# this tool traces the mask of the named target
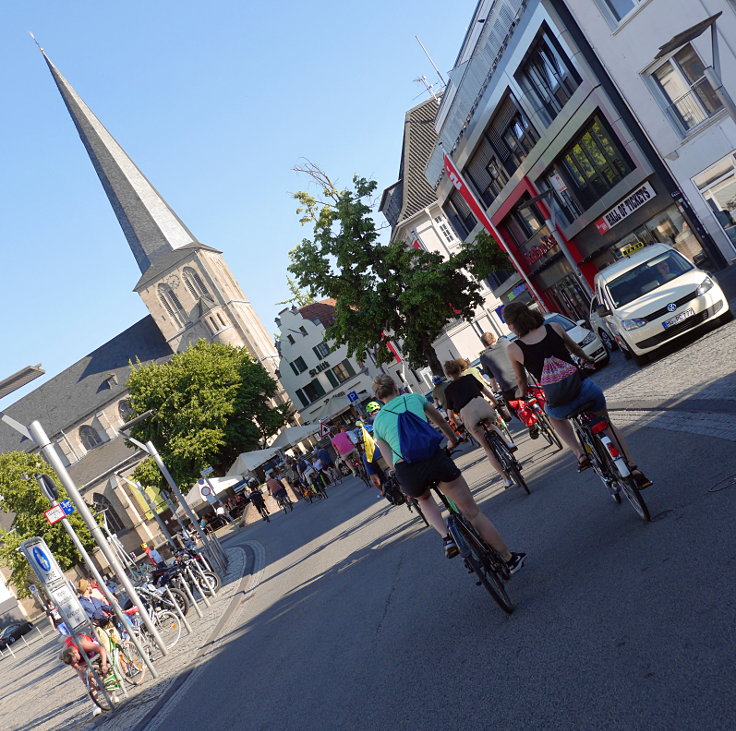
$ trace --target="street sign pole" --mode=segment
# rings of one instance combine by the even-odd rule
[[[127,619],[121,609],[116,598],[108,588],[104,580],[66,515],[66,510],[62,508],[65,517],[61,519],[61,523],[80,554],[85,564],[95,579],[99,587],[123,628],[127,626]],[[37,480],[44,494],[54,507],[61,507],[56,494],[56,488],[52,481],[46,475],[37,475]],[[135,634],[131,632],[130,637],[138,652],[143,659],[154,678],[158,677],[158,673]]]
[[[53,444],[38,421],[33,421],[28,428],[29,433],[40,449],[44,457],[57,474],[65,488],[70,499],[89,529],[91,534],[131,600],[138,609],[143,621],[164,656],[168,654],[168,650],[147,610],[113,550],[106,540],[100,528],[82,497],[60,458]]]

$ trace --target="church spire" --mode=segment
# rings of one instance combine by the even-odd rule
[[[112,206],[140,269],[143,275],[159,258],[173,250],[199,243],[196,239],[71,86],[41,49],[42,53]]]

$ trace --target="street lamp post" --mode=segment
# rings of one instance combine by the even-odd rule
[[[36,443],[44,458],[55,471],[66,490],[69,498],[87,526],[93,538],[131,600],[138,609],[141,617],[160,649],[163,655],[168,655],[168,650],[143,603],[112,549],[107,542],[102,532],[59,456],[54,445],[38,421],[34,421],[27,427],[0,411],[0,420],[28,439]],[[0,382],[0,395],[5,396],[30,382],[45,372],[38,366],[30,366]]]

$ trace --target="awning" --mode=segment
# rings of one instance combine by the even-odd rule
[[[325,421],[331,419],[348,410],[352,410],[352,405],[344,395],[339,395],[333,394],[321,408],[313,415],[309,417],[315,422]]]
[[[242,481],[242,475],[234,475],[223,477],[210,477],[207,481],[212,488],[215,495],[219,495],[229,488],[236,488],[238,484]],[[202,498],[200,490],[201,485],[197,482],[186,496],[186,500],[190,507],[197,507],[207,502],[205,498]]]
[[[257,450],[241,453],[227,472],[227,476],[237,476],[241,477],[247,473],[251,472],[261,465],[277,455],[279,450],[272,448]]]
[[[304,426],[290,427],[283,430],[269,448],[274,450],[279,449],[283,449],[291,447],[301,442],[318,433],[320,429],[320,424],[313,424]]]

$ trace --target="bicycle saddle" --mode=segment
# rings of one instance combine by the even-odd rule
[[[568,419],[578,416],[586,412],[591,412],[595,406],[595,402],[590,401],[583,404],[574,411],[568,415]]]

